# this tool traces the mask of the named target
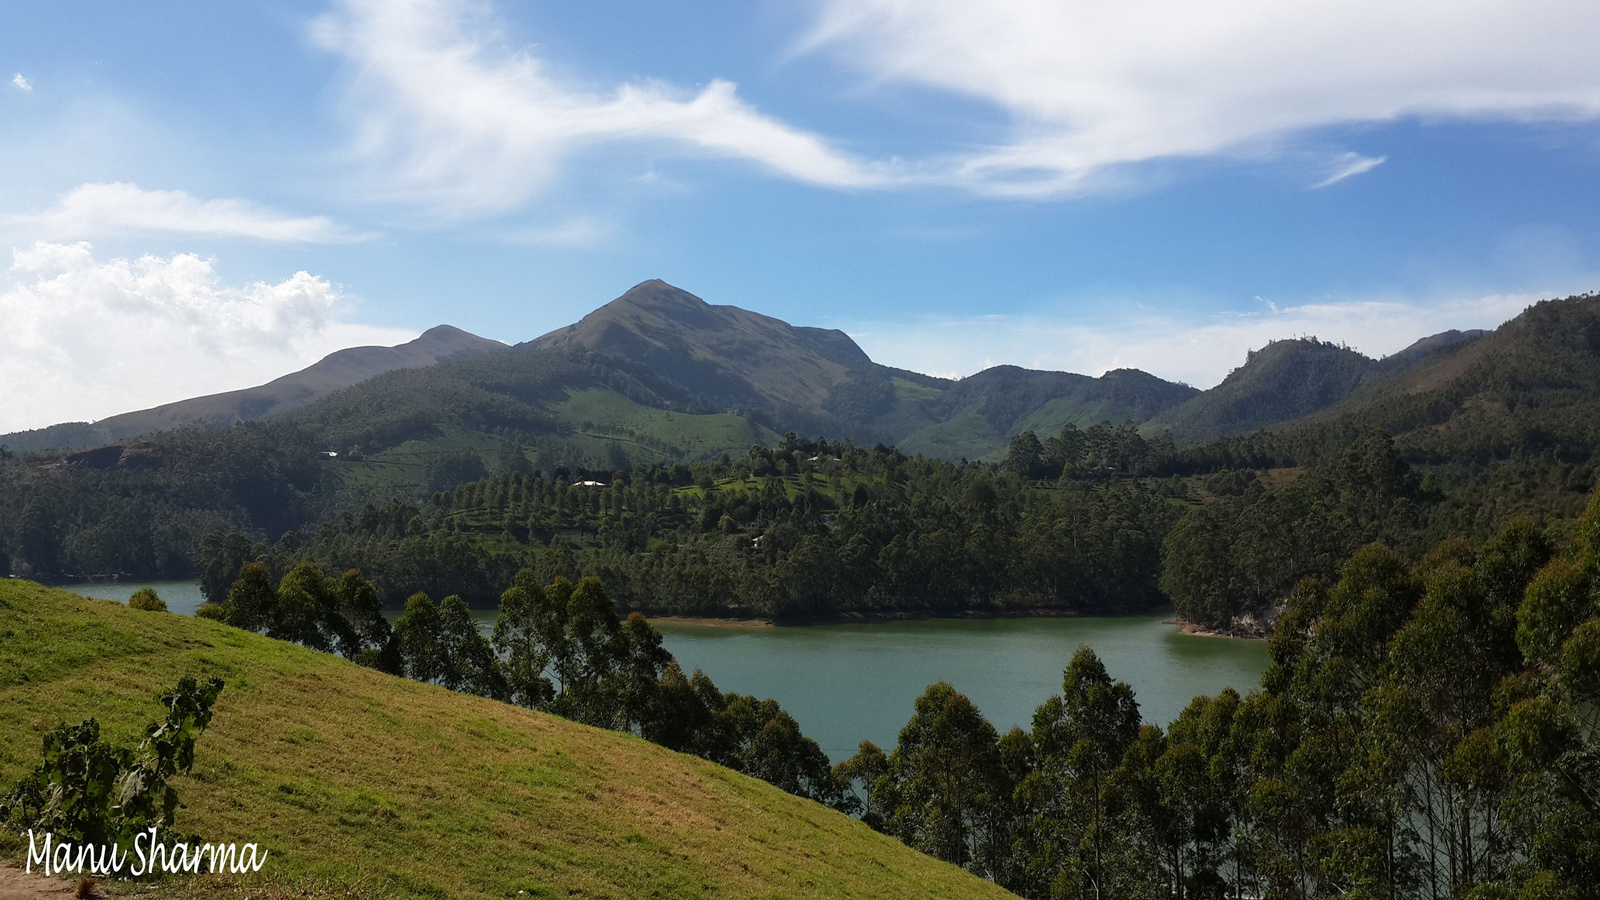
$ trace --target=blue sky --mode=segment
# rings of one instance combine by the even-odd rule
[[[1571,2],[1152,0],[1115,4],[933,0],[523,3],[401,0],[64,2],[9,7],[0,45],[0,237],[14,257],[0,280],[0,431],[85,419],[267,380],[351,343],[396,343],[442,321],[513,343],[569,323],[645,278],[661,277],[709,300],[851,333],[876,360],[937,374],[964,375],[998,362],[1096,373],[1123,365],[1208,387],[1268,339],[1313,333],[1379,356],[1443,328],[1493,327],[1534,300],[1600,288],[1600,6]]]

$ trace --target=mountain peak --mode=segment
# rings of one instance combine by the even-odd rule
[[[419,336],[419,340],[423,338],[443,338],[448,337],[452,338],[462,336],[477,337],[459,328],[448,324],[440,324],[426,330]]]
[[[639,284],[574,324],[549,333],[530,342],[534,348],[578,348],[640,362],[698,394],[743,403],[775,400],[781,405],[820,413],[820,401],[853,372],[873,365],[864,352],[843,332],[811,328],[798,328],[780,320],[734,306],[715,305],[657,278]]]

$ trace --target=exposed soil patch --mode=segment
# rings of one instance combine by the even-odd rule
[[[21,868],[7,864],[0,864],[0,900],[55,900],[77,896],[77,879],[54,878],[36,872],[30,873]],[[104,896],[96,891],[88,896]]]

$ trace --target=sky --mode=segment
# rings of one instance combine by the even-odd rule
[[[0,252],[0,433],[107,415],[270,380],[347,345],[400,343],[441,322],[515,344],[574,321],[643,280],[660,277],[709,301],[849,333],[878,362],[955,378],[1001,363],[1096,374],[1123,366],[1209,388],[1268,340],[1314,334],[1379,357],[1442,329],[1494,327],[1536,301],[1600,288],[1600,3],[1559,0],[1346,0],[1284,4],[1275,0],[988,0],[740,0],[554,3],[543,0],[60,1],[7,6],[0,29]]]

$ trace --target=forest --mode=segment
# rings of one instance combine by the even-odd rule
[[[471,607],[490,608],[524,568],[544,578],[599,576],[624,611],[816,621],[851,616],[1145,612],[1168,607],[1202,627],[1262,634],[1300,578],[1329,578],[1358,547],[1380,540],[1413,563],[1447,536],[1484,539],[1520,515],[1558,532],[1579,510],[1596,471],[1590,459],[1548,449],[1490,462],[1412,463],[1400,443],[1379,430],[1269,432],[1178,448],[1162,437],[1147,438],[1131,425],[1068,426],[1043,440],[1023,431],[1000,461],[952,463],[844,441],[796,437],[714,461],[542,472],[516,444],[496,456],[460,451],[435,455],[425,473],[433,493],[361,502],[329,480],[314,433],[295,423],[272,420],[224,429],[184,429],[145,443],[81,453],[41,467],[32,456],[0,459],[0,559],[15,573],[51,581],[89,573],[200,578],[208,596],[220,600],[241,565],[260,560],[279,579],[304,560],[333,572],[357,568],[375,583],[382,603],[396,609],[412,594],[461,595]]]
[[[1413,562],[1448,535],[1484,538],[1518,515],[1534,515],[1556,531],[1586,496],[1589,468],[1538,460],[1501,465],[1490,478],[1468,476],[1464,489],[1441,488],[1447,480],[1416,472],[1381,431],[1364,434],[1327,465],[1255,470],[1226,468],[1194,475],[1190,452],[1143,438],[1132,427],[1103,424],[1082,431],[1071,426],[1045,441],[1023,432],[999,464],[956,464],[790,434],[777,448],[753,448],[744,459],[602,471],[490,475],[417,502],[372,503],[268,544],[238,533],[208,535],[200,551],[202,587],[217,599],[241,564],[259,560],[280,576],[304,559],[331,570],[359,569],[373,579],[385,604],[396,608],[411,592],[460,593],[472,607],[491,607],[516,573],[527,568],[545,578],[599,576],[622,608],[656,614],[759,617],[812,622],[854,615],[1128,613],[1171,607],[1206,628],[1261,631],[1293,587],[1304,577],[1330,578],[1356,548],[1380,540]]]

